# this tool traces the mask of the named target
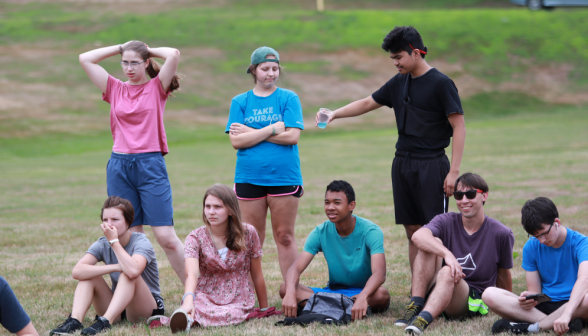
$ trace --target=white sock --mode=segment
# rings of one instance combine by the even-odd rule
[[[531,324],[528,328],[528,332],[533,333],[535,333],[540,332],[539,323],[540,322],[535,322],[537,323]]]

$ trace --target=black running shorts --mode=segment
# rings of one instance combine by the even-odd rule
[[[243,200],[255,200],[264,198],[268,196],[293,196],[299,198],[304,194],[304,190],[303,186],[299,185],[281,186],[263,186],[246,183],[235,183],[234,188],[235,193],[238,199]]]
[[[561,301],[555,302],[551,301],[545,302],[541,302],[534,307],[546,315],[550,315],[562,306],[568,302],[567,300],[563,301]]]
[[[448,209],[448,199],[445,195],[443,188],[444,181],[450,169],[450,163],[444,151],[432,154],[416,154],[407,152],[397,151],[392,166],[392,181],[396,224],[413,225],[426,225],[438,214],[446,213]]]

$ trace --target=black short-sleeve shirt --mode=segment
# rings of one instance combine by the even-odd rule
[[[413,106],[422,110],[443,114],[446,117],[453,113],[464,113],[462,107],[458,91],[453,81],[447,76],[435,68],[431,68],[428,72],[418,77],[414,77],[410,79],[409,95]],[[406,79],[410,74],[403,75],[397,74],[379,89],[371,95],[376,103],[387,106],[395,110],[396,120],[404,104],[404,100],[403,96]],[[442,140],[418,137],[404,134],[400,134],[396,146],[397,150],[422,154],[437,152],[442,150],[449,146],[450,139]]]

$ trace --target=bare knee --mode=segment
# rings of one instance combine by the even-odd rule
[[[378,311],[386,309],[389,306],[390,302],[390,294],[386,287],[380,286],[372,296],[369,301],[370,301],[370,306],[374,310]]]
[[[285,282],[282,282],[280,286],[279,293],[280,297],[283,298],[284,298],[284,297],[286,293],[286,286]]]
[[[580,308],[587,309],[588,309],[588,294],[586,294],[580,304]]]
[[[441,268],[441,269],[438,273],[436,278],[437,284],[438,284],[442,283],[446,285],[449,284],[454,284],[454,278],[451,273],[451,269],[449,266],[445,266]]]
[[[494,299],[498,294],[499,296],[499,290],[495,287],[487,287],[482,294],[482,300],[488,307],[492,307],[496,304]]]
[[[139,277],[133,277],[126,275],[128,274],[122,273],[121,273],[119,277],[118,283],[120,284],[127,283],[133,283]],[[140,274],[139,275],[140,277]],[[118,289],[118,286],[117,287]]]
[[[166,251],[174,251],[178,250],[182,248],[182,244],[178,237],[174,235],[161,235],[157,236],[156,234],[156,239],[159,245]]]
[[[287,231],[277,230],[275,233],[275,240],[277,244],[282,246],[284,247],[288,247],[294,243],[295,241],[294,233],[289,230]]]

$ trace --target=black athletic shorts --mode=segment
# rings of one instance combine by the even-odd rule
[[[438,214],[446,213],[448,209],[448,199],[445,195],[443,185],[450,168],[450,163],[444,151],[431,154],[417,154],[406,152],[396,151],[392,166],[392,181],[396,224],[413,225],[426,225]]]
[[[299,198],[304,194],[304,190],[303,186],[299,185],[281,186],[263,186],[246,183],[235,183],[234,188],[235,193],[238,199],[243,200],[255,200],[264,198],[268,196],[293,196]]]
[[[539,303],[534,307],[543,313],[547,315],[550,315],[558,309],[563,305],[567,303],[569,301],[565,300],[567,301],[563,301],[553,302],[551,301]]]

